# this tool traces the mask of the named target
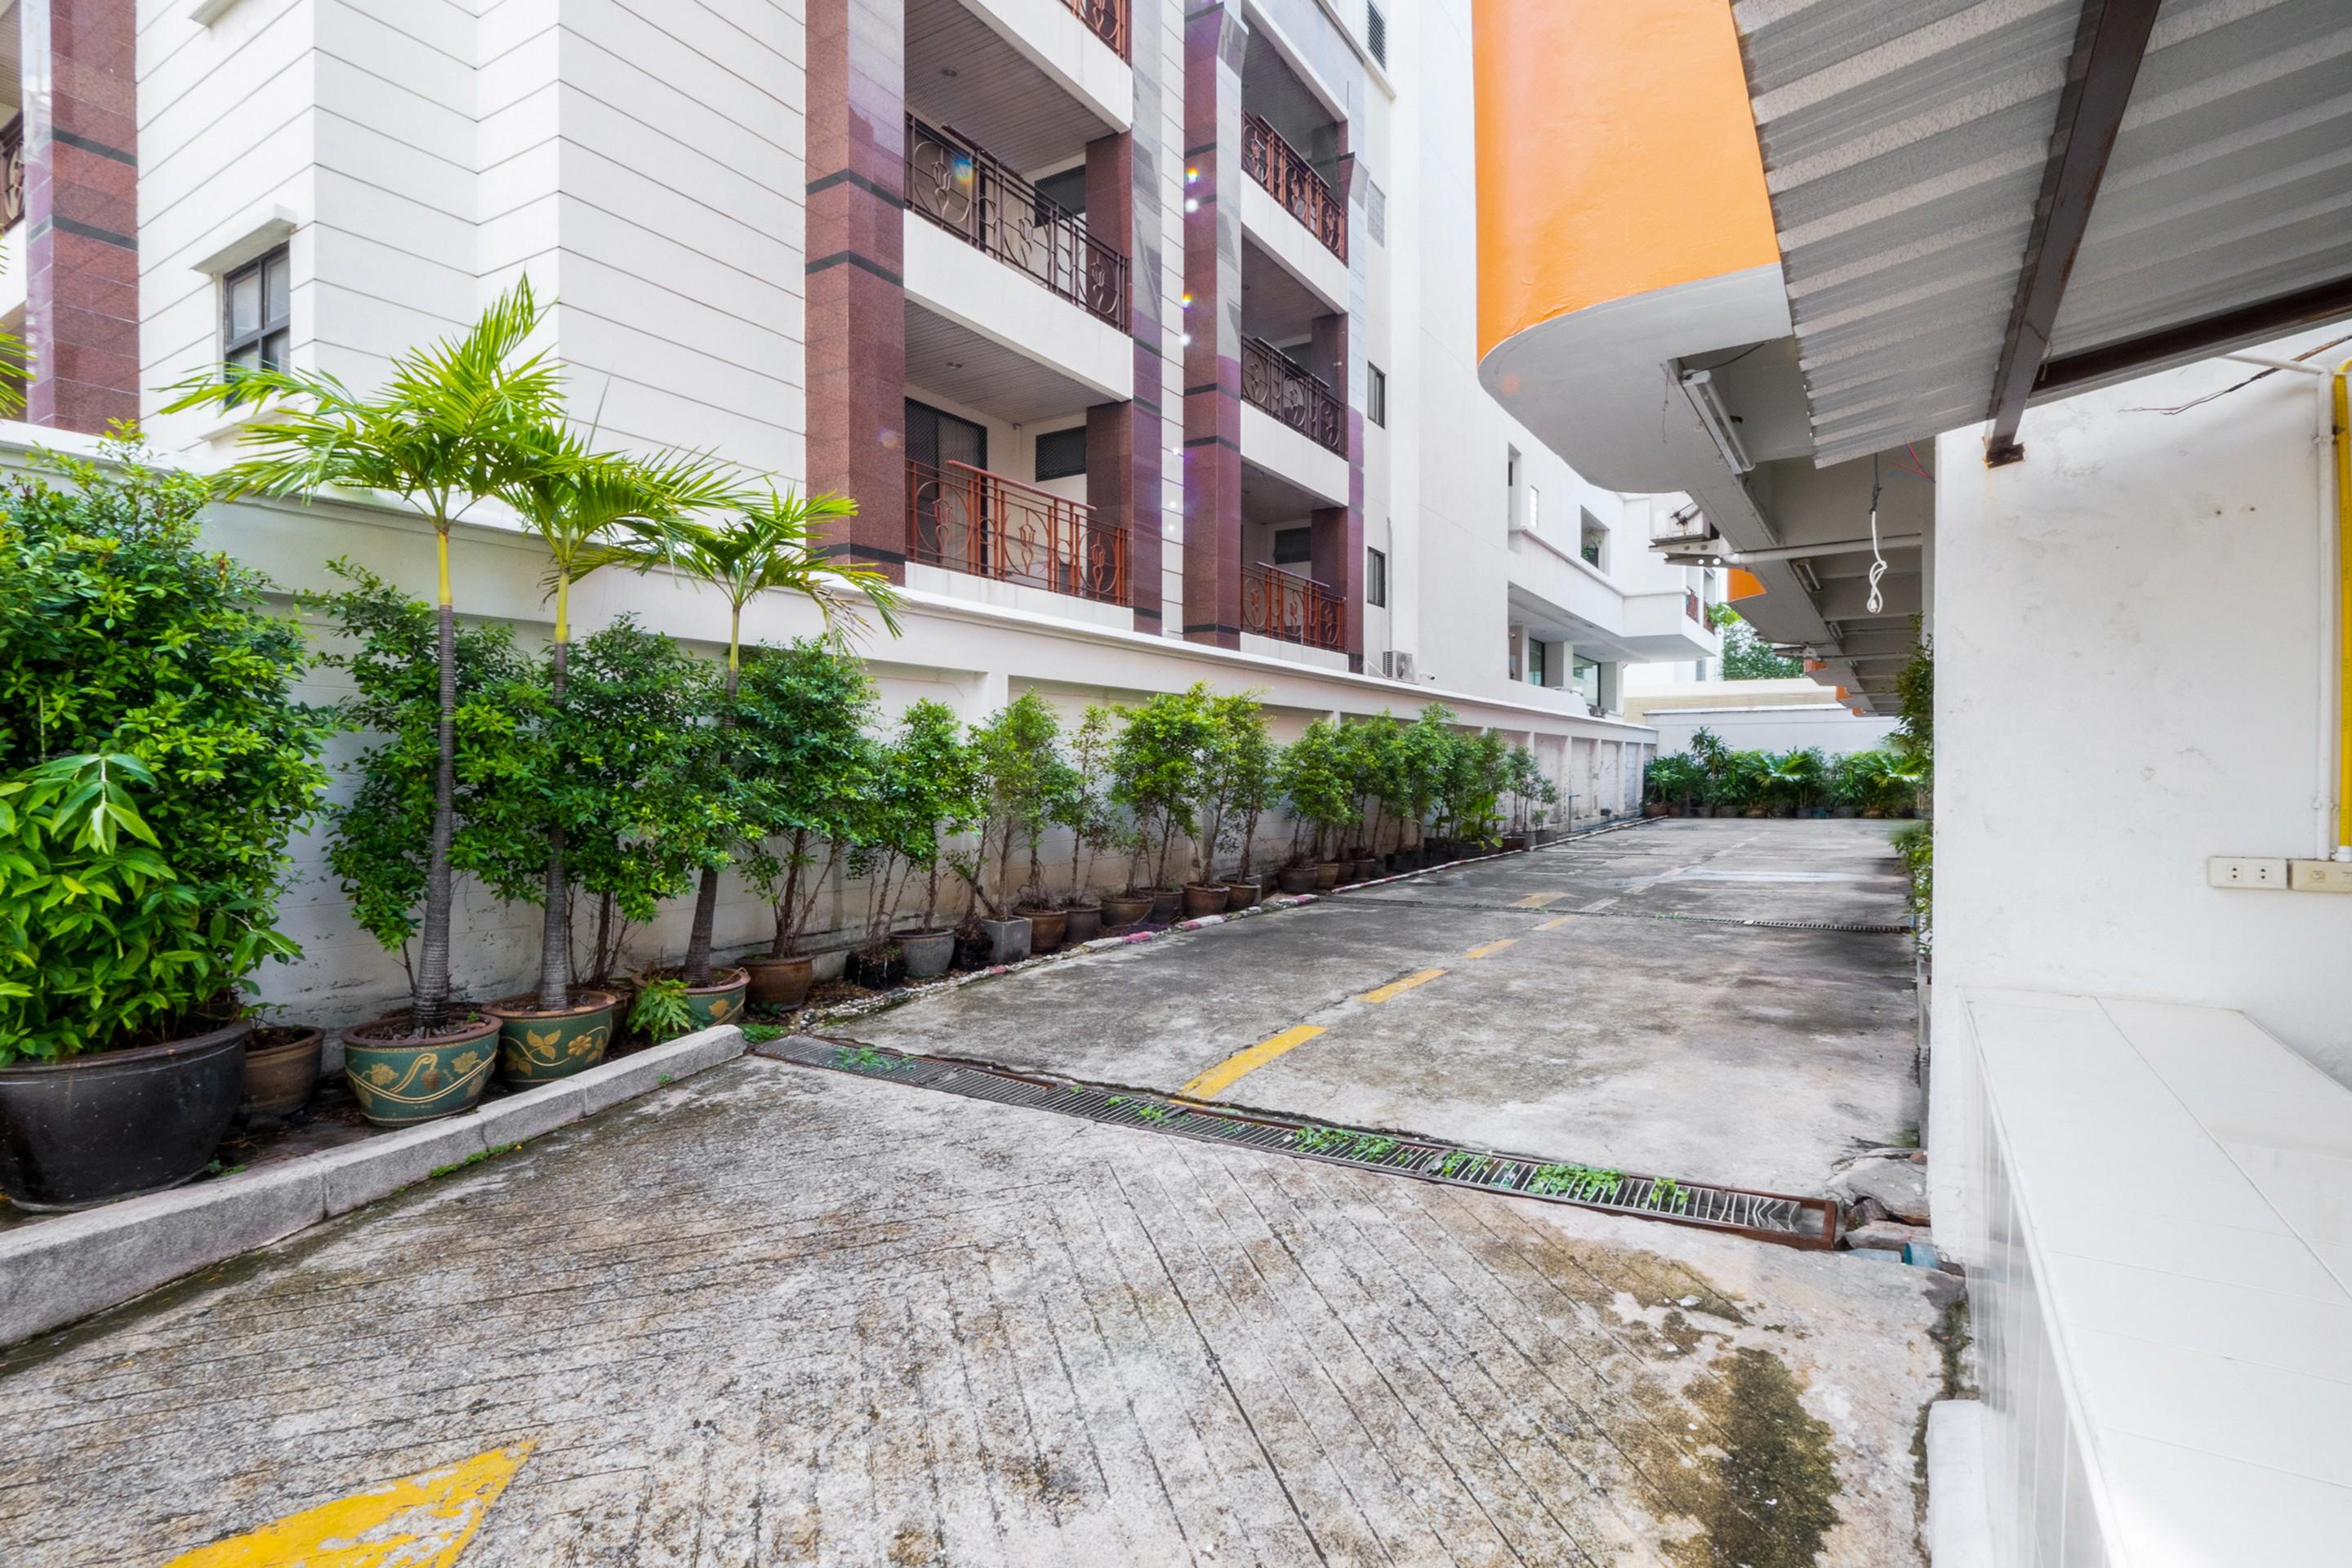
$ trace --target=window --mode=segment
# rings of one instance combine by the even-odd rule
[[[1540,511],[1540,489],[1531,486],[1528,488],[1524,523],[1525,529],[1531,533],[1539,530]]]
[[[1040,482],[1073,477],[1083,477],[1087,471],[1087,428],[1083,425],[1065,430],[1040,434],[1035,442],[1035,479]]]
[[[1366,226],[1370,237],[1376,243],[1385,245],[1385,219],[1387,200],[1384,190],[1377,182],[1367,180]]]
[[[1387,593],[1387,564],[1385,554],[1378,549],[1368,549],[1367,553],[1364,595],[1366,605],[1373,606],[1385,606]]]
[[[1608,570],[1607,547],[1609,530],[1588,510],[1581,510],[1580,518],[1580,552],[1583,560],[1597,569],[1604,571]]]
[[[1386,20],[1378,5],[1367,3],[1366,35],[1368,50],[1384,68],[1387,63]]]
[[[1528,642],[1528,683],[1539,687],[1549,684],[1547,678],[1546,643],[1530,637]]]
[[[1306,563],[1311,561],[1311,529],[1307,526],[1277,530],[1273,538],[1273,563],[1276,565],[1290,565]]]
[[[227,273],[223,279],[224,319],[223,360],[229,365],[243,368],[285,369],[290,346],[290,264],[289,251],[282,247]]]
[[[1381,368],[1368,363],[1368,379],[1366,406],[1366,416],[1373,425],[1386,426],[1386,375]]]

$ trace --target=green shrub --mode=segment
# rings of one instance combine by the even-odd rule
[[[50,455],[41,460],[64,484],[36,477],[16,482],[0,522],[0,1059],[54,1059],[180,1036],[196,1009],[234,1004],[240,983],[264,960],[299,954],[275,923],[293,835],[313,814],[327,778],[319,759],[330,722],[290,694],[307,662],[300,627],[261,608],[267,580],[199,547],[199,517],[208,493],[201,479],[146,468],[136,447],[116,443],[104,464]]]

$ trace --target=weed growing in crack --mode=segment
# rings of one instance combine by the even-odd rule
[[[1457,1149],[1448,1152],[1439,1163],[1434,1172],[1440,1177],[1471,1179],[1471,1173],[1485,1163],[1486,1157],[1475,1154],[1468,1151]]]
[[[1137,1115],[1145,1121],[1155,1125],[1172,1121],[1184,1114],[1181,1110],[1154,1103],[1139,1103],[1137,1108]]]
[[[1539,1166],[1532,1174],[1522,1190],[1539,1195],[1564,1196],[1585,1201],[1606,1202],[1613,1198],[1623,1179],[1621,1172],[1573,1163],[1555,1163]]]
[[[1386,1158],[1397,1146],[1394,1139],[1381,1135],[1325,1127],[1310,1127],[1295,1130],[1290,1136],[1290,1146],[1296,1151],[1375,1162]]]
[[[1644,1206],[1654,1211],[1681,1214],[1688,1211],[1691,1194],[1673,1178],[1661,1178],[1654,1182]]]
[[[881,1052],[866,1046],[837,1049],[831,1063],[834,1067],[851,1070],[888,1072],[912,1065],[912,1058]]]

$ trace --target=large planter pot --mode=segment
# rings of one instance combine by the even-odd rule
[[[746,970],[735,968],[714,973],[712,980],[703,986],[689,986],[685,994],[695,1029],[740,1020],[744,1011],[750,979]]]
[[[903,934],[897,940],[905,977],[910,980],[936,978],[948,973],[955,955],[956,937],[952,928]]]
[[[1151,912],[1153,900],[1150,894],[1119,894],[1105,897],[1102,905],[1102,918],[1106,928],[1114,930],[1135,925],[1145,921]]]
[[[906,976],[903,951],[895,945],[877,952],[854,952],[845,962],[845,974],[851,984],[868,990],[884,991],[893,989],[902,983]]]
[[[1002,920],[982,919],[980,923],[990,942],[989,961],[992,964],[1006,964],[1019,962],[1028,957],[1031,952],[1032,923],[1027,918],[1016,917]]]
[[[1342,880],[1348,868],[1347,864],[1337,861],[1325,861],[1316,864],[1316,889],[1322,890],[1328,890],[1336,886]]]
[[[1181,889],[1154,889],[1150,890],[1151,905],[1147,920],[1149,924],[1170,924],[1178,918],[1183,902],[1183,895]]]
[[[483,1009],[499,1022],[498,1075],[501,1082],[519,1089],[557,1080],[602,1063],[610,1042],[618,999],[612,992],[591,990],[579,993],[579,1000],[570,1007],[553,1011],[540,1010],[535,994],[518,995],[488,1004]]]
[[[1231,892],[1223,883],[1214,884],[1187,884],[1181,890],[1182,913],[1186,919],[1196,919],[1223,913],[1228,909]]]
[[[344,1033],[345,1077],[364,1117],[380,1126],[404,1126],[467,1111],[478,1104],[488,1082],[497,1056],[501,1020],[486,1013],[446,1026],[439,1035],[406,1039],[407,1019],[400,1016],[354,1026]],[[453,1008],[453,1013],[465,1014],[470,1009]]]
[[[1312,865],[1280,868],[1276,873],[1277,885],[1284,894],[1299,895],[1316,891],[1319,885],[1318,868]]]
[[[242,1019],[200,1036],[151,1047],[99,1053],[54,1063],[20,1062],[0,1068],[0,1191],[23,1208],[39,1211],[73,1209],[176,1186],[202,1172],[235,1117],[243,1090],[246,1044],[253,1025]]]
[[[1014,913],[1031,923],[1030,950],[1032,953],[1050,952],[1061,945],[1065,936],[1067,911],[1056,909],[1018,908]]]
[[[1529,847],[1528,837],[1524,835],[1510,835],[1504,837],[1501,847],[1504,852],[1525,852]]]
[[[1361,883],[1384,875],[1384,863],[1380,858],[1367,857],[1352,861],[1350,881]]]
[[[761,955],[741,958],[738,963],[749,975],[746,1001],[751,1004],[777,1008],[796,1008],[804,1002],[814,984],[814,960],[805,956],[780,957]]]
[[[1224,884],[1229,890],[1227,910],[1234,910],[1253,907],[1262,895],[1264,886],[1258,877],[1254,874],[1247,877],[1230,879]]]
[[[1097,939],[1101,933],[1104,922],[1104,909],[1098,905],[1071,907],[1064,911],[1066,918],[1064,940],[1069,945],[1076,946]]]
[[[309,1028],[257,1028],[245,1045],[241,1114],[281,1119],[303,1109],[313,1096],[320,1075],[323,1032]]]

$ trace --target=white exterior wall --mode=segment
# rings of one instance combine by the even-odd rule
[[[2338,1080],[2352,1084],[2352,1026],[2343,1004],[2352,949],[2352,898],[2214,889],[2206,883],[2210,855],[2314,856],[2329,846],[2334,700],[2326,668],[2335,639],[2324,419],[2314,377],[2275,374],[2175,416],[2158,413],[2246,379],[2249,368],[2218,360],[2032,410],[2023,427],[2024,462],[1987,470],[1973,429],[1942,438],[1934,584],[1937,692],[1935,1068],[1930,1112],[1939,1236],[1948,1215],[1971,1235],[1986,1172],[1967,1140],[1974,1068],[1958,1014],[1964,990],[2011,987],[2208,1004],[2241,1010]],[[2264,352],[2298,353],[2329,335],[2315,332]]]
[[[1641,719],[1657,731],[1659,748],[1667,754],[1685,751],[1696,730],[1705,726],[1733,749],[1780,752],[1815,747],[1832,757],[1886,747],[1895,726],[1893,718],[1856,715],[1838,703],[1803,707],[1651,709]]]

